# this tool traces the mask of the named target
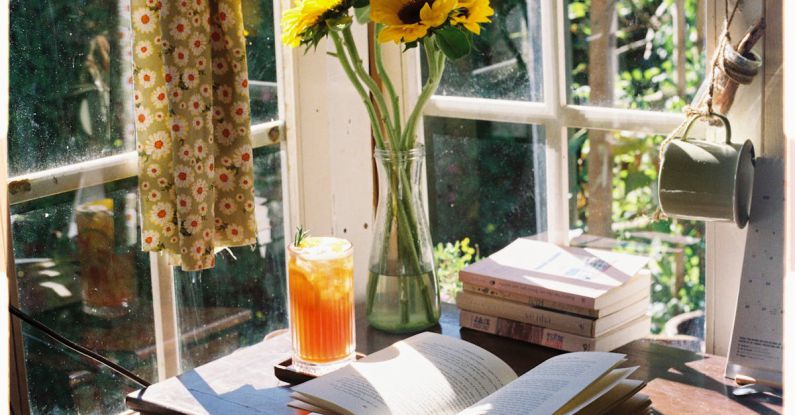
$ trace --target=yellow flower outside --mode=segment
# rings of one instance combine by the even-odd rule
[[[490,5],[489,0],[465,0],[459,3],[459,12],[453,15],[451,18],[452,23],[456,25],[458,24],[462,25],[468,30],[476,35],[480,35],[480,23],[488,23],[492,21],[488,18],[494,14],[494,12]]]
[[[413,42],[425,36],[429,29],[443,25],[451,14],[458,6],[458,0],[377,0],[371,2],[371,9],[370,13],[371,19],[375,22],[386,25],[379,37],[379,41],[383,43],[391,41],[396,43],[405,42]]]
[[[343,0],[297,0],[295,7],[284,12],[281,24],[283,33],[282,40],[286,45],[293,47],[299,46],[302,40],[302,34],[308,29],[316,25],[324,14],[340,5]]]

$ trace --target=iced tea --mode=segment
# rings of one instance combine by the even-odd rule
[[[297,247],[292,244],[289,248],[289,280],[290,324],[293,347],[293,363],[296,369],[302,372],[316,374],[326,373],[352,361],[355,353],[354,303],[353,280],[353,248],[349,241],[343,239],[330,237],[307,237]]]

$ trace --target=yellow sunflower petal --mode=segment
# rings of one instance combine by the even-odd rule
[[[381,33],[378,40],[383,43],[390,42],[400,43],[402,41],[408,43],[412,42],[426,35],[428,30],[428,27],[421,24],[410,24],[406,25],[387,26]]]
[[[283,32],[282,41],[286,44],[292,47],[299,46],[302,39],[301,35],[308,29],[319,23],[324,14],[340,5],[343,0],[301,0],[296,3],[294,7],[284,12],[281,24]]]
[[[458,0],[438,0],[433,3],[432,7],[429,3],[425,4],[420,11],[420,20],[426,25],[430,27],[438,27],[445,23],[450,14],[458,5]]]
[[[480,35],[480,23],[488,23],[492,21],[488,18],[494,14],[494,12],[489,3],[489,0],[468,0],[458,4],[461,12],[451,18],[453,24],[459,24],[463,26],[468,30],[476,34]]]
[[[399,12],[405,5],[405,0],[377,0],[370,3],[370,17],[374,22],[389,25],[400,25],[404,24],[399,17]]]

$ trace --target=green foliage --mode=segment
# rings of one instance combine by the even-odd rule
[[[458,278],[458,272],[469,264],[479,260],[479,256],[477,246],[470,246],[470,238],[466,237],[461,240],[453,243],[448,242],[444,244],[438,243],[434,249],[434,257],[441,299],[445,302],[454,303],[456,294],[462,290],[462,284]]]
[[[435,41],[439,48],[449,59],[454,60],[462,58],[470,53],[472,46],[471,35],[469,31],[457,26],[446,26],[435,31],[434,37]]]

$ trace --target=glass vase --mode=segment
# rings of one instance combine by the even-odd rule
[[[440,314],[440,302],[433,257],[432,245],[420,182],[424,157],[424,147],[420,146],[406,151],[390,151],[376,149],[374,153],[377,169],[379,188],[379,196],[374,227],[374,235],[370,258],[367,291],[366,316],[373,327],[387,332],[400,333],[420,331],[437,324]]]

